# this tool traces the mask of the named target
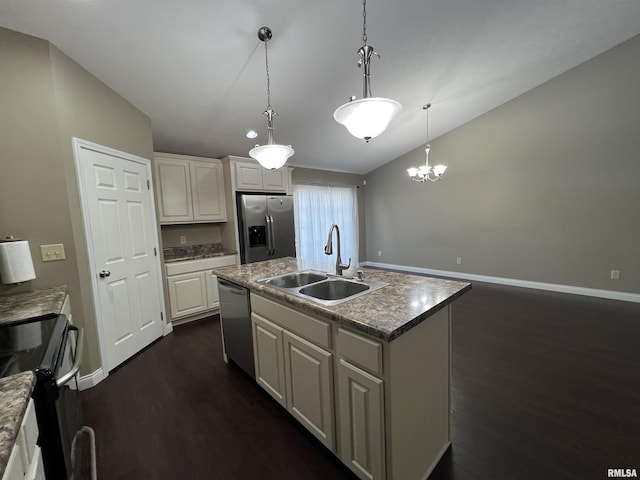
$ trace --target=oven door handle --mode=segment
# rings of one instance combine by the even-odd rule
[[[74,330],[77,332],[76,341],[75,356],[74,363],[70,370],[63,376],[56,380],[57,387],[61,387],[68,383],[78,372],[80,369],[83,351],[83,341],[84,333],[83,329],[72,325],[70,325],[68,330]]]

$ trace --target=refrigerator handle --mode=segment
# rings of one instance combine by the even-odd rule
[[[273,224],[273,220],[272,216],[268,215],[264,217],[265,219],[267,227],[267,250],[268,248],[267,254],[270,256],[274,254],[274,247]]]

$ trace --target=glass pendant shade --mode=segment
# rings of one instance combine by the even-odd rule
[[[391,122],[403,108],[399,103],[391,99],[375,97],[370,97],[351,101],[337,108],[334,113],[334,119],[339,123],[345,126],[352,135],[358,138],[368,140],[376,137],[383,133]]]
[[[275,170],[281,168],[294,153],[294,149],[290,146],[275,144],[266,144],[268,145],[257,146],[249,151],[249,156],[258,161],[261,166],[266,169]]]

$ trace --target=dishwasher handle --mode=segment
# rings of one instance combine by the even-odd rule
[[[242,287],[218,277],[218,283],[219,287],[232,294],[237,295],[246,296],[246,288]]]

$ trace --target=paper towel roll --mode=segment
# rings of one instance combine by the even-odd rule
[[[10,284],[28,281],[36,278],[28,241],[24,240],[18,241],[7,241],[0,243],[0,276],[3,284]]]

